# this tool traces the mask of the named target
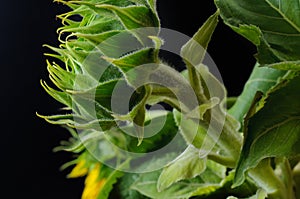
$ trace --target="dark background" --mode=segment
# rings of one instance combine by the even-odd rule
[[[43,114],[53,114],[62,106],[44,92],[39,83],[40,79],[48,80],[45,61],[43,54],[47,50],[42,47],[44,43],[58,46],[56,31],[60,24],[55,16],[64,11],[65,7],[49,0],[36,1],[32,0],[20,1],[5,1],[1,3],[0,17],[1,21],[0,41],[1,75],[0,81],[1,89],[1,133],[2,137],[1,148],[1,167],[1,180],[4,185],[1,195],[5,195],[3,191],[9,194],[7,198],[79,199],[83,186],[83,179],[65,179],[69,170],[61,172],[59,168],[62,164],[72,159],[71,153],[53,153],[52,149],[59,144],[60,140],[68,138],[68,133],[59,126],[50,125],[35,115],[36,111]],[[255,48],[247,41],[236,34],[221,22],[217,28],[208,51],[216,63],[221,73],[226,87],[230,95],[239,95],[255,61],[252,55],[255,53]],[[170,0],[158,0],[158,11],[160,15],[163,27],[173,29],[192,36],[206,19],[216,10],[212,0],[201,1],[200,5],[191,0],[180,1]]]

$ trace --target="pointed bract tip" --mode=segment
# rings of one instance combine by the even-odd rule
[[[116,60],[115,59],[105,56],[101,56],[101,58],[110,63],[112,63]]]

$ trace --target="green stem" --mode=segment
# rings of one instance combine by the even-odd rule
[[[194,89],[189,84],[186,79],[183,78],[182,75],[173,69],[165,65],[162,65],[154,71],[152,71],[151,78],[157,81],[161,78],[163,78],[161,81],[169,80],[165,84],[169,85],[168,88],[163,88],[158,86],[153,85],[153,89],[152,94],[157,94],[158,101],[161,100],[166,102],[171,101],[171,106],[177,105],[173,108],[179,109],[184,114],[191,112],[192,110],[200,104],[205,102],[203,98],[199,96],[203,95],[202,93],[195,98]],[[218,108],[214,108],[205,116],[204,121],[196,120],[194,121],[206,129],[209,129],[209,136],[218,143],[220,147],[226,151],[231,160],[225,165],[231,167],[235,166],[240,154],[242,143],[242,135],[237,132],[237,129],[233,128],[234,126],[228,118],[225,113]],[[185,100],[176,99],[177,96],[181,96]],[[232,159],[236,162],[231,162]],[[220,164],[221,162],[224,160],[220,160]]]
[[[209,153],[207,157],[208,157],[208,159],[212,160],[222,165],[226,166],[230,168],[234,168],[236,164],[236,160],[231,157],[228,157],[222,156],[218,154],[213,153]]]
[[[234,168],[240,155],[242,144],[242,135],[236,131],[233,127],[230,120],[225,116],[225,114],[220,111],[215,111],[211,116],[210,120],[205,128],[207,129],[212,128],[213,131],[208,132],[210,137],[212,137],[221,148],[226,151],[230,158],[231,159],[235,161],[233,163],[232,161],[229,165],[225,165],[232,168]]]
[[[201,83],[201,78],[198,74],[195,67],[191,66],[188,66],[190,64],[187,64],[187,67],[189,77],[189,81],[191,84],[191,86],[195,92],[196,95],[199,102],[204,103],[208,100],[204,94],[203,91]]]
[[[199,96],[195,98],[194,90],[193,89],[187,80],[182,77],[182,75],[173,69],[165,65],[161,65],[149,76],[156,81],[162,79],[168,87],[167,89],[161,89],[153,84],[153,89],[152,93],[158,93],[164,95],[159,97],[166,102],[177,100],[177,103],[173,103],[169,105],[179,104],[173,108],[178,108],[178,105],[180,105],[180,111],[185,114],[190,112],[200,104],[206,103],[203,98]],[[220,145],[220,147],[227,151],[229,156],[233,159],[237,161],[238,160],[242,144],[242,135],[237,132],[238,131],[231,126],[233,126],[226,116],[224,112],[217,108],[213,109],[203,121],[196,121],[206,129],[210,129],[209,135]],[[182,101],[179,99],[174,98],[174,96],[181,96]],[[169,82],[165,82],[166,79]],[[199,84],[196,85],[200,86]]]

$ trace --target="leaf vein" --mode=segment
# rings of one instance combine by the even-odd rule
[[[298,116],[294,117],[293,117],[283,120],[282,122],[278,122],[278,123],[268,128],[261,133],[256,139],[253,143],[252,145],[256,145],[255,144],[257,141],[258,140],[267,133],[271,131],[276,128],[278,128],[287,123],[293,120],[300,120],[300,117]]]
[[[266,30],[261,30],[262,32],[270,34],[280,35],[285,36],[300,37],[300,32],[299,34],[291,33],[284,33],[272,31]]]
[[[269,79],[255,78],[257,79],[252,79],[247,82],[246,85],[250,84],[254,82],[267,82],[274,83],[278,82],[275,80]]]
[[[272,8],[280,14],[293,28],[300,33],[300,27],[299,27],[292,21],[279,9],[275,6],[268,0],[265,1],[272,7],[270,8]]]

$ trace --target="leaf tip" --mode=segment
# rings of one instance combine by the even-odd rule
[[[161,174],[158,179],[157,183],[156,188],[158,192],[161,192],[167,188],[168,186],[165,182],[163,179],[162,181],[163,177],[162,176],[164,175]]]
[[[143,141],[143,137],[139,137],[138,139],[138,143],[137,146],[140,146],[141,145]]]
[[[45,116],[42,115],[37,112],[35,113],[37,117],[38,116],[40,118],[45,119]]]
[[[234,179],[233,180],[233,184],[231,186],[232,189],[239,187],[244,182],[245,178],[244,173],[240,174],[239,173],[235,173]]]

